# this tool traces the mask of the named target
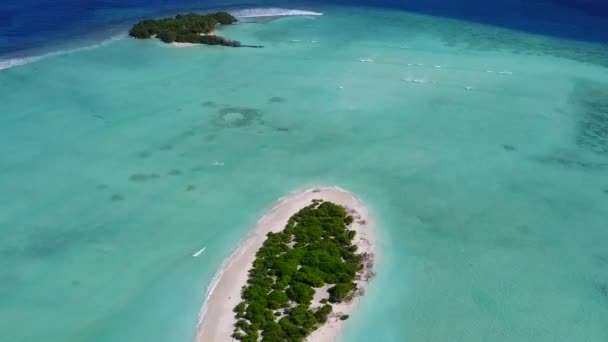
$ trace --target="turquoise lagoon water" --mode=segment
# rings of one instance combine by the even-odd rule
[[[120,40],[98,48],[44,59],[0,72],[0,230],[0,341],[191,341],[207,287],[225,259],[274,201],[288,192],[317,184],[334,184],[355,192],[372,208],[377,221],[381,254],[377,276],[355,315],[346,323],[345,341],[608,341],[608,78],[608,48],[557,40],[505,30],[400,12],[329,6],[322,17],[293,17],[243,24],[224,29],[224,35],[265,49],[171,48],[154,41]],[[195,259],[191,255],[204,246],[207,250]]]

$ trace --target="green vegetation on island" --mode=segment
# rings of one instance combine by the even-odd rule
[[[139,22],[132,27],[129,33],[131,37],[142,39],[147,39],[152,37],[156,37],[166,43],[173,43],[173,42],[229,46],[236,47],[240,46],[240,42],[232,41],[216,35],[213,32],[217,25],[230,25],[238,21],[235,17],[226,12],[217,12],[201,15],[192,13],[183,15],[178,15],[174,18],[154,19],[148,19]]]
[[[312,204],[304,208],[290,218],[284,230],[278,233],[268,233],[264,244],[257,252],[253,266],[249,271],[249,278],[241,293],[243,301],[234,308],[237,320],[232,338],[247,342],[261,341],[268,342],[291,341],[303,341],[313,331],[326,322],[333,309],[331,304],[350,300],[358,287],[355,282],[364,268],[366,255],[356,253],[358,246],[351,244],[356,232],[346,227],[354,221],[344,208],[333,203],[314,200]],[[328,290],[329,296],[311,309],[315,288],[332,285]]]

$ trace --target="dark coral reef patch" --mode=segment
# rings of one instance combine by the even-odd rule
[[[262,112],[259,110],[253,108],[243,107],[227,107],[219,110],[215,118],[214,123],[219,126],[224,127],[230,128],[245,127],[250,126],[257,122],[261,122]]]

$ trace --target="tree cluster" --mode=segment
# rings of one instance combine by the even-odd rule
[[[249,342],[261,340],[265,342],[294,341],[302,341],[314,330],[327,321],[328,316],[332,311],[332,306],[323,300],[324,305],[314,310],[310,308],[316,289],[327,284],[333,285],[329,290],[329,302],[338,303],[349,299],[356,289],[355,278],[363,268],[363,256],[356,253],[357,247],[351,243],[356,233],[346,227],[353,221],[343,207],[329,202],[315,201],[310,205],[304,208],[290,218],[284,230],[278,233],[269,233],[263,245],[258,251],[246,285],[241,292],[243,301],[234,308],[237,320],[233,336],[237,340]]]
[[[141,21],[134,25],[129,32],[130,36],[140,39],[147,39],[154,36],[166,43],[179,42],[214,45],[239,46],[238,42],[228,40],[219,36],[210,34],[218,24],[227,25],[237,22],[236,18],[226,12],[219,12],[202,15],[192,13],[183,15],[178,15],[174,18],[154,19],[149,19]]]

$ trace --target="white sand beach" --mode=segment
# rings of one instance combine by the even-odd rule
[[[357,293],[351,301],[334,305],[334,310],[327,322],[309,336],[307,341],[316,342],[327,342],[336,340],[345,321],[339,319],[343,314],[352,315],[362,294],[366,291],[369,280],[373,275],[372,267],[376,244],[373,233],[373,222],[371,222],[368,208],[351,193],[336,187],[319,187],[291,194],[279,200],[258,222],[255,228],[226,262],[215,278],[208,291],[207,298],[201,311],[197,333],[196,342],[225,342],[233,341],[231,336],[235,321],[233,309],[241,300],[240,291],[246,283],[248,271],[251,267],[258,249],[262,246],[268,232],[277,232],[282,230],[291,216],[304,207],[310,204],[313,199],[321,199],[341,205],[348,209],[356,220],[349,228],[358,231],[353,243],[359,247],[358,252],[372,255],[366,264],[358,283]],[[320,299],[325,289],[317,289],[316,299]],[[319,305],[314,301],[312,307]]]
[[[190,43],[184,42],[171,42],[173,43],[169,43],[174,47],[178,48],[182,48],[191,47],[197,45],[201,45],[199,44]]]
[[[200,45],[202,44],[197,44],[185,42],[174,42],[170,43],[173,47],[180,48],[192,47],[195,46]],[[219,33],[215,30],[214,30],[210,32],[205,34],[206,33],[202,33],[199,35],[204,36],[214,36],[218,34]]]

